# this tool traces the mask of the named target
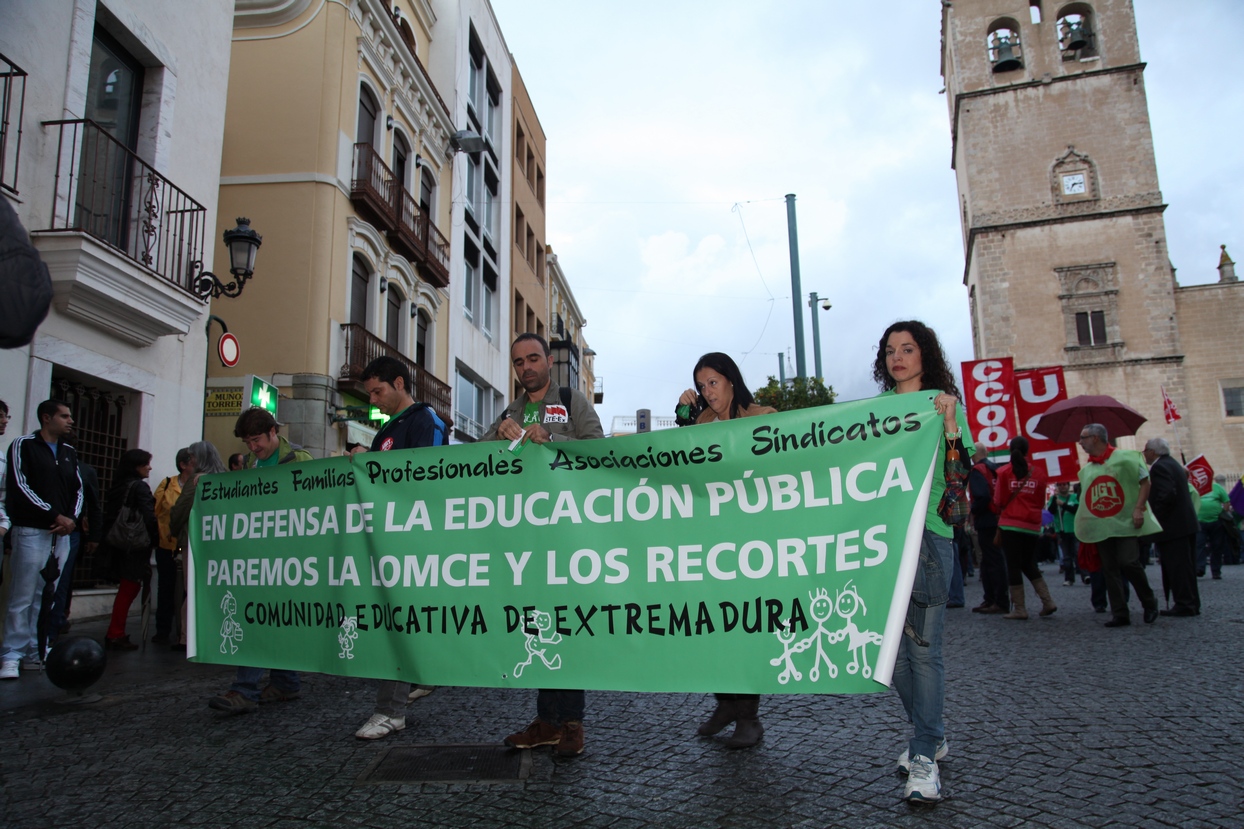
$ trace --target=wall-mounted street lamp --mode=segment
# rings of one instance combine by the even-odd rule
[[[223,295],[233,298],[239,296],[247,280],[253,275],[257,250],[261,246],[262,236],[250,228],[249,218],[239,217],[235,229],[223,231],[223,240],[229,249],[230,259],[230,272],[235,279],[225,284],[211,271],[202,271],[202,260],[190,263],[192,292],[205,299],[209,296],[217,298]]]
[[[471,154],[480,152],[484,149],[485,141],[479,134],[472,130],[458,130],[450,136],[450,148],[454,153],[461,152]]]

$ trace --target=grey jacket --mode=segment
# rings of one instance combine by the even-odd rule
[[[551,380],[540,407],[540,423],[550,434],[552,441],[586,440],[603,438],[604,434],[598,417],[591,404],[584,395],[576,390],[570,390],[570,410],[566,419],[562,420],[558,411],[562,406],[560,387]],[[505,418],[513,419],[521,425],[524,410],[529,398],[524,394],[510,404],[505,410],[491,425],[481,440],[499,440],[497,433],[498,427]],[[551,414],[547,409],[551,406],[555,408]]]

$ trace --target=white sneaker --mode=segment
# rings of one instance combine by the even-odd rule
[[[414,685],[408,695],[407,704],[411,703],[432,693],[436,690],[438,686],[420,685]]]
[[[15,660],[5,660],[0,665],[0,679],[19,679],[19,662]]]
[[[406,726],[404,717],[394,718],[381,714],[373,714],[355,734],[357,738],[367,740],[375,740],[380,739],[393,732],[403,730]]]
[[[905,749],[900,756],[897,763],[899,771],[906,774],[910,772],[909,751]],[[946,757],[948,753],[948,742],[943,738],[935,750],[934,760],[939,761]]]
[[[904,789],[904,800],[918,802],[936,802],[942,799],[939,773],[936,761],[917,754],[910,762],[910,771]]]

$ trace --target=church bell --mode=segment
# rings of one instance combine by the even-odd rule
[[[1064,50],[1079,51],[1089,45],[1088,37],[1088,33],[1084,25],[1083,21],[1071,22],[1067,22],[1067,28],[1064,39]]]
[[[993,65],[993,72],[1004,72],[1022,68],[1023,64],[1015,51],[1015,47],[1006,36],[999,36],[996,42],[995,49],[995,59]]]

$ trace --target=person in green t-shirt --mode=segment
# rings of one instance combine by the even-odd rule
[[[1228,528],[1220,519],[1229,502],[1228,493],[1224,486],[1226,479],[1225,475],[1216,475],[1210,492],[1202,496],[1198,508],[1198,520],[1200,524],[1200,530],[1197,534],[1197,559],[1196,564],[1197,576],[1204,576],[1207,560],[1213,579],[1221,579],[1221,570],[1228,539]]]
[[[1159,614],[1158,604],[1139,559],[1139,538],[1159,532],[1161,527],[1147,504],[1151,484],[1148,467],[1141,453],[1110,446],[1107,429],[1102,424],[1088,424],[1081,429],[1079,443],[1089,457],[1080,470],[1081,504],[1075,519],[1076,536],[1083,543],[1096,543],[1113,618],[1106,623],[1107,628],[1130,625],[1130,618],[1124,579],[1131,583],[1144,608],[1143,618],[1146,623],[1155,622]]]
[[[892,323],[881,337],[873,367],[873,377],[886,394],[914,394],[922,407],[931,405],[940,416],[945,439],[939,441],[925,527],[903,635],[898,648],[892,680],[915,731],[898,760],[899,770],[908,772],[903,799],[916,802],[939,801],[942,796],[937,762],[948,754],[943,717],[945,678],[943,651],[944,620],[954,562],[953,531],[936,510],[947,485],[943,474],[947,449],[954,449],[965,463],[974,450],[954,376],[935,332],[917,320]]]
[[[1079,496],[1071,490],[1070,482],[1058,482],[1055,493],[1050,499],[1045,509],[1054,516],[1054,529],[1056,533],[1061,556],[1060,568],[1064,574],[1064,586],[1074,586],[1077,573],[1078,543],[1075,537],[1075,515],[1079,507]]]

